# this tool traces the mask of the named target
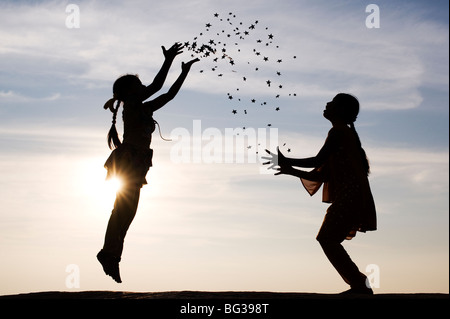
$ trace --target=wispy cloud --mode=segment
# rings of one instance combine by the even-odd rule
[[[379,30],[367,29],[364,22],[366,14],[362,5],[347,3],[333,6],[335,10],[326,10],[307,1],[282,5],[271,13],[261,12],[257,17],[261,22],[270,27],[285,52],[299,57],[294,61],[288,61],[280,67],[289,70],[285,75],[286,86],[297,87],[305,96],[328,97],[330,91],[351,91],[367,102],[365,107],[373,109],[406,109],[418,107],[423,100],[420,90],[422,86],[436,83],[448,84],[448,74],[442,66],[445,49],[448,45],[448,31],[437,22],[416,20],[393,8],[386,8],[382,12],[383,25]],[[226,14],[233,5],[207,3],[204,9],[194,15],[195,2],[176,6],[172,3],[146,4],[136,2],[132,5],[124,5],[118,2],[101,3],[97,2],[80,2],[81,29],[67,29],[64,24],[66,15],[64,3],[45,2],[40,6],[7,6],[2,9],[1,19],[4,26],[1,30],[2,43],[0,52],[4,54],[13,53],[21,55],[25,59],[34,59],[39,56],[50,59],[71,61],[77,73],[68,75],[79,83],[108,81],[126,72],[140,73],[144,79],[149,78],[155,73],[163,58],[160,46],[176,41],[188,41],[204,30],[204,23],[213,21],[213,13],[217,10]],[[210,76],[208,92],[222,93],[224,87],[234,87],[235,78],[221,79]],[[204,92],[205,76],[194,74],[185,87]],[[250,7],[240,4],[236,14],[251,12]],[[252,61],[251,50],[238,57],[243,61]],[[159,12],[171,12],[171,19],[162,18]],[[266,86],[252,88],[262,94],[266,91]],[[76,64],[86,66],[80,69]]]
[[[32,97],[19,94],[13,91],[9,90],[10,91],[0,91],[0,102],[11,102],[26,103],[44,101],[53,101],[57,100],[61,98],[61,94],[59,93],[55,93],[49,96],[40,98],[38,97]]]

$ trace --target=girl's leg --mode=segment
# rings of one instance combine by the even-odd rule
[[[117,193],[113,211],[112,212],[108,224],[105,236],[103,251],[119,259],[120,260],[122,254],[124,241],[127,231],[136,213],[140,194],[140,187],[125,187]]]
[[[345,282],[351,286],[351,292],[355,292],[371,294],[372,290],[366,286],[366,281],[367,277],[362,273],[359,270],[357,266],[352,260],[342,245],[342,244],[349,232],[349,228],[344,226],[345,224],[338,218],[332,214],[327,213],[319,233],[316,238],[319,242],[326,256]]]
[[[119,266],[123,249],[124,239],[127,231],[136,213],[140,192],[140,187],[125,187],[117,193],[113,211],[109,220],[105,236],[104,246],[102,250],[97,254],[97,258],[102,265],[104,272],[113,278],[117,283],[122,283],[120,275]]]
[[[326,240],[322,239],[319,242],[325,254],[331,263],[337,271],[341,276],[345,282],[351,286],[352,290],[357,291],[363,292],[370,293],[370,289],[366,285],[366,281],[367,277],[359,271],[357,265],[353,262],[341,243],[342,242]]]

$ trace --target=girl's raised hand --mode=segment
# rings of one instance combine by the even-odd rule
[[[196,58],[192,60],[190,60],[190,61],[186,63],[182,62],[182,67],[181,65],[182,71],[183,72],[188,72],[190,69],[193,63],[195,63],[201,60],[198,59],[200,58]]]
[[[177,42],[172,47],[167,50],[166,50],[164,46],[162,46],[163,53],[166,59],[174,59],[175,57],[183,52],[182,50],[183,46],[182,44]]]

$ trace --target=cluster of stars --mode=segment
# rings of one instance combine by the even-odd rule
[[[276,112],[280,111],[279,99],[286,96],[295,97],[297,93],[287,93],[281,81],[282,74],[280,65],[286,60],[272,54],[280,55],[279,46],[275,43],[276,37],[267,27],[262,27],[258,20],[248,24],[237,20],[235,14],[231,12],[223,16],[217,12],[213,16],[213,21],[205,23],[205,29],[189,42],[185,42],[184,46],[191,52],[191,56],[201,59],[207,59],[211,62],[212,66],[206,69],[201,69],[200,73],[205,74],[209,72],[222,79],[230,75],[238,76],[237,80],[232,82],[236,85],[235,89],[228,88],[227,100],[233,104],[231,113],[235,115],[242,114],[246,116],[255,111],[255,105],[269,107]],[[272,96],[262,100],[245,93],[245,85],[260,86],[264,88],[265,96]],[[289,58],[296,59],[296,55]],[[266,126],[273,126],[270,122]]]

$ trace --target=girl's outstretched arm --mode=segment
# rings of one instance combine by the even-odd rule
[[[272,164],[268,169],[273,169],[277,171],[274,175],[279,175],[283,174],[290,175],[311,181],[315,181],[322,182],[324,181],[324,177],[322,171],[318,169],[315,169],[309,172],[301,170],[295,169],[288,161],[307,161],[310,159],[291,159],[287,158],[281,153],[279,149],[277,149],[277,154],[272,153],[266,149],[266,152],[272,157],[262,157],[262,159],[266,159],[270,161],[263,163],[263,165]],[[275,166],[279,166],[278,168],[274,168]]]
[[[145,88],[142,100],[143,101],[147,99],[161,89],[164,83],[172,63],[176,56],[182,53],[182,44],[176,42],[172,47],[167,50],[162,46],[163,53],[165,57],[165,60],[160,70],[154,79],[152,83]]]
[[[324,180],[323,175],[320,171],[316,170],[309,171],[309,172],[293,168],[292,166],[284,165],[277,169],[278,172],[274,174],[276,175],[285,174],[304,179],[311,181],[323,182]]]
[[[337,146],[335,133],[330,133],[327,138],[323,146],[316,156],[312,157],[304,158],[290,158],[285,156],[278,150],[278,154],[274,154],[267,150],[265,151],[272,157],[264,157],[262,158],[270,161],[263,164],[273,164],[269,169],[277,165],[282,166],[290,166],[308,168],[316,168],[321,166],[331,155],[335,150]]]
[[[186,63],[182,62],[182,72],[174,83],[168,91],[167,93],[161,95],[148,103],[150,104],[153,112],[161,108],[176,96],[188,74],[193,63],[197,62],[200,60],[197,58]]]

